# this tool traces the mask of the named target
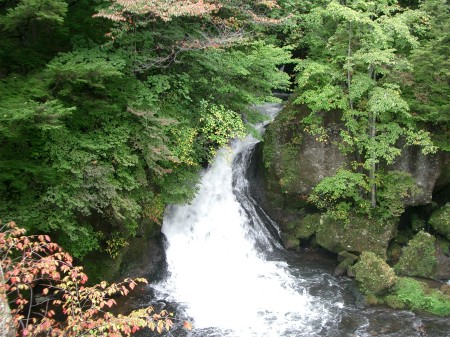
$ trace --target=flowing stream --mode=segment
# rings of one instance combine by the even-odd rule
[[[271,220],[251,197],[246,172],[254,146],[258,141],[250,136],[242,141],[237,141],[228,149],[222,150],[208,169],[204,172],[198,194],[191,204],[173,206],[166,211],[163,224],[163,232],[167,239],[166,255],[168,268],[167,277],[157,284],[151,285],[154,298],[171,304],[179,316],[192,322],[195,330],[188,332],[178,332],[178,335],[210,337],[228,337],[337,336],[394,336],[401,337],[420,336],[437,337],[450,336],[450,323],[445,324],[443,319],[417,315],[406,311],[395,311],[384,308],[366,308],[360,305],[351,280],[332,276],[333,265],[330,261],[322,263],[312,255],[300,255],[284,251],[279,242],[277,225]],[[272,117],[282,108],[277,104],[268,104],[259,108]]]

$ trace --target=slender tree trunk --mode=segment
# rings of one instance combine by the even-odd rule
[[[0,337],[12,337],[16,336],[16,331],[8,302],[7,296],[4,291],[1,287],[4,283],[4,279],[3,270],[0,265]]]
[[[349,107],[352,111],[353,109],[353,100],[351,96],[351,83],[352,77],[351,64],[350,59],[352,55],[351,42],[352,44],[352,31],[351,22],[349,22],[348,27],[349,36],[348,43],[347,64],[347,84]]]
[[[376,185],[375,181],[376,165],[375,158],[374,154],[371,154],[371,166],[370,170],[369,179],[371,183],[371,206],[372,208],[376,208]],[[371,142],[375,142],[376,130],[376,113],[372,112],[371,126],[370,135]]]
[[[376,208],[376,184],[375,180],[376,170],[376,161],[375,154],[373,150],[371,150],[370,157],[371,165],[370,163],[369,176],[370,188],[371,188],[370,192],[371,206],[372,208]],[[376,112],[372,111],[372,114],[370,118],[370,140],[371,144],[375,143],[376,131]],[[375,78],[375,69],[373,65],[370,65],[369,70],[369,77],[374,80]]]

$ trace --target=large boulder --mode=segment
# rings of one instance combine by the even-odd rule
[[[436,275],[438,263],[436,256],[435,237],[428,233],[421,231],[413,237],[403,249],[399,261],[394,268],[397,274],[405,276],[413,276],[429,278],[436,278]]]
[[[429,220],[430,225],[432,226],[435,231],[450,240],[450,203],[447,203],[447,204],[433,212]]]
[[[288,103],[272,123],[268,126],[261,149],[258,150],[258,158],[264,162],[259,164],[261,178],[265,187],[263,207],[283,228],[289,222],[304,215],[297,211],[306,206],[306,201],[312,190],[323,178],[335,175],[338,169],[349,167],[350,163],[356,159],[353,154],[342,154],[338,147],[341,142],[340,131],[344,126],[341,121],[341,113],[337,111],[330,111],[322,114],[322,127],[325,132],[325,137],[313,135],[305,130],[305,126],[301,121],[310,113],[306,107]],[[444,152],[428,155],[424,155],[418,146],[405,146],[400,155],[393,164],[388,166],[388,170],[404,171],[410,174],[419,188],[419,192],[404,199],[405,207],[430,204],[433,193],[448,188],[450,181],[450,155]]]
[[[311,191],[323,178],[334,175],[339,168],[347,166],[351,160],[340,152],[337,144],[341,141],[339,134],[340,126],[340,113],[332,112],[324,114],[323,119],[327,135],[326,139],[320,139],[304,131],[301,121],[309,112],[305,107],[293,106],[288,104],[277,117],[274,122],[269,125],[265,133],[261,157],[263,164],[258,166],[266,168],[261,173],[264,178],[266,200],[262,200],[264,207],[274,219],[283,226],[296,218],[295,211],[306,206],[306,200]]]
[[[347,224],[343,221],[334,219],[326,215],[322,216],[320,224],[316,233],[316,242],[321,246],[331,252],[340,253],[343,251],[356,252],[370,251],[379,255],[385,257],[389,243],[396,233],[397,223],[396,221],[385,222],[382,224],[375,220],[353,214],[350,214]]]
[[[435,154],[423,154],[419,146],[407,146],[402,149],[401,154],[389,168],[393,170],[402,171],[410,173],[416,184],[419,188],[419,192],[406,198],[404,201],[406,206],[415,206],[429,204],[432,200],[432,196],[434,191],[445,186],[450,182],[449,178],[449,155],[443,152],[439,152]]]
[[[137,235],[128,239],[128,244],[121,247],[113,257],[104,252],[96,252],[87,256],[84,261],[85,265],[85,271],[89,276],[91,282],[97,283],[103,280],[114,281],[118,281],[127,278],[132,278],[143,277],[153,281],[163,276],[166,270],[165,245],[165,237],[160,231],[160,226],[154,223],[147,222],[140,225]]]
[[[397,282],[397,277],[393,269],[379,256],[371,252],[363,252],[360,257],[360,259],[352,268],[361,290],[366,294],[382,295],[388,292]]]

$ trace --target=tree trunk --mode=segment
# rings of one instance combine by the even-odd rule
[[[371,164],[369,176],[369,180],[371,185],[371,206],[372,208],[376,208],[376,184],[375,180],[376,166],[374,155],[372,153],[371,158]],[[370,138],[373,143],[375,141],[376,131],[376,113],[372,112]]]
[[[376,168],[376,160],[375,155],[373,149],[370,154],[370,159],[371,161],[369,171],[370,194],[371,204],[371,208],[376,208],[376,184],[375,180]],[[376,130],[376,120],[377,116],[375,111],[372,111],[372,114],[370,118],[370,140],[371,144],[375,144]],[[369,70],[369,76],[371,79],[375,79],[375,67],[372,65],[370,65]]]
[[[2,286],[0,288],[0,337],[16,337],[16,331],[7,298]],[[4,281],[3,271],[0,265],[0,284],[3,285]]]
[[[349,36],[348,43],[347,64],[347,87],[349,100],[349,107],[352,111],[353,109],[353,100],[351,96],[351,84],[352,74],[350,60],[352,53],[351,45],[352,41],[352,37],[351,22],[349,22],[348,27]]]

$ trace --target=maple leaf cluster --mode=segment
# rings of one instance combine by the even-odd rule
[[[92,286],[85,286],[88,278],[81,267],[72,265],[72,257],[46,235],[26,236],[24,229],[18,227],[13,221],[2,227],[0,233],[0,296],[8,300],[14,325],[18,336],[65,336],[69,337],[88,336],[119,337],[128,336],[141,329],[146,328],[159,333],[170,330],[174,324],[173,314],[166,311],[157,312],[151,307],[135,310],[126,315],[110,313],[109,309],[117,304],[113,297],[120,295],[126,296],[138,283],[146,283],[146,279],[127,279],[120,283],[107,284],[106,280]],[[187,322],[182,322],[183,326],[190,329],[191,325]]]
[[[164,21],[170,21],[173,17],[184,16],[203,16],[219,10],[221,6],[219,4],[209,3],[202,0],[171,0],[167,1],[153,0],[112,0],[110,6],[98,12],[94,17],[102,17],[114,21],[128,21],[131,15],[149,15]]]

